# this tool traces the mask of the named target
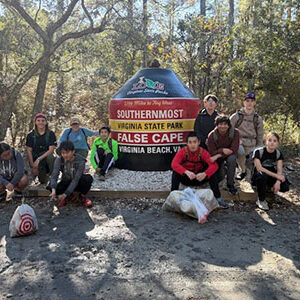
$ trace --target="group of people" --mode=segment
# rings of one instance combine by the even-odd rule
[[[226,176],[228,191],[233,195],[238,194],[234,182],[237,163],[241,171],[235,179],[242,180],[247,176],[246,160],[250,158],[254,159],[254,167],[252,173],[252,184],[257,186],[258,196],[257,204],[259,208],[267,210],[266,194],[268,186],[271,186],[274,193],[287,191],[290,185],[283,173],[283,155],[278,149],[279,137],[276,133],[267,134],[265,146],[263,144],[263,120],[254,110],[256,102],[254,93],[248,93],[243,100],[243,108],[239,110],[230,117],[218,114],[216,110],[218,99],[215,95],[207,95],[204,99],[204,107],[199,113],[194,125],[194,131],[187,136],[187,145],[179,150],[173,160],[171,166],[173,170],[171,190],[178,190],[180,183],[190,186],[196,186],[208,181],[211,188],[219,204],[223,208],[229,207],[221,196],[219,184]],[[45,184],[50,183],[46,186],[51,192],[51,199],[59,198],[58,206],[62,207],[70,201],[77,199],[77,194],[84,206],[88,207],[92,206],[92,201],[86,196],[92,185],[93,177],[86,171],[86,159],[90,150],[90,162],[100,180],[105,180],[105,175],[118,159],[118,142],[110,137],[110,130],[109,126],[103,126],[96,132],[80,126],[82,122],[77,118],[71,118],[70,127],[64,130],[58,142],[58,149],[55,133],[49,129],[46,116],[39,112],[35,117],[34,128],[27,136],[26,141],[27,156],[32,175],[37,176],[40,183]],[[27,186],[29,181],[22,155],[17,150],[13,149],[5,142],[0,142],[0,199],[6,199],[7,191],[13,191],[15,197],[22,196],[22,192]],[[86,138],[100,134],[94,141],[91,149]],[[59,155],[55,158],[55,151]]]
[[[254,93],[247,93],[243,100],[243,107],[229,117],[225,115],[220,115],[216,110],[218,99],[215,95],[208,94],[204,99],[204,108],[199,112],[194,125],[194,131],[187,136],[187,146],[179,150],[172,161],[172,183],[171,190],[178,190],[180,183],[189,186],[199,186],[208,181],[216,199],[222,208],[228,208],[229,206],[221,196],[219,184],[226,176],[227,188],[232,195],[236,195],[238,191],[235,186],[235,179],[242,180],[247,176],[247,161],[250,161],[251,182],[253,186],[257,186],[258,198],[256,203],[260,209],[266,210],[270,209],[265,197],[269,186],[274,193],[281,192],[285,192],[289,190],[289,183],[283,172],[283,156],[278,148],[279,144],[279,136],[273,131],[266,136],[265,145],[263,143],[263,120],[255,111],[256,100]],[[235,178],[236,167],[238,164],[240,172]]]
[[[37,177],[41,184],[47,184],[46,188],[50,190],[52,199],[59,198],[58,206],[61,207],[66,205],[70,201],[75,201],[78,196],[83,205],[87,207],[92,206],[92,201],[86,196],[91,187],[94,178],[88,173],[86,167],[87,158],[90,148],[86,138],[100,134],[94,141],[91,151],[90,160],[91,164],[94,168],[99,180],[105,180],[105,176],[118,158],[118,142],[110,138],[110,128],[107,126],[103,126],[97,131],[93,131],[81,126],[81,121],[77,118],[71,118],[70,127],[64,130],[58,142],[59,146],[58,149],[55,133],[48,128],[46,115],[39,113],[35,115],[34,128],[26,137],[26,148],[28,160],[32,175]],[[23,197],[22,191],[27,187],[29,181],[24,161],[20,152],[11,148],[6,142],[0,142],[0,200],[6,199],[7,194],[7,190],[13,192],[13,197]],[[55,150],[58,155],[55,158]]]

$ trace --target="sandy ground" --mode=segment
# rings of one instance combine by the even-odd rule
[[[85,209],[75,202],[58,210],[48,198],[26,200],[35,210],[40,227],[36,234],[21,238],[10,238],[8,228],[9,222],[18,203],[11,201],[0,204],[0,299],[153,299],[173,299],[196,300],[219,299],[242,300],[253,299],[300,299],[300,196],[299,189],[300,159],[295,165],[296,171],[291,173],[292,190],[283,197],[275,197],[283,203],[273,203],[271,211],[265,212],[256,209],[255,201],[235,203],[234,207],[227,210],[217,210],[211,213],[206,224],[200,225],[193,219],[178,214],[162,211],[163,199],[154,199],[108,200],[94,199],[95,205],[90,209]]]
[[[13,239],[9,237],[8,224],[17,203],[0,203],[0,294],[1,299],[187,299],[191,300],[218,299],[300,299],[300,203],[292,203],[283,199],[282,205],[274,204],[273,209],[266,213],[255,209],[255,203],[241,203],[230,209],[214,211],[206,224],[200,225],[194,220],[182,215],[161,211],[162,200],[135,199],[120,201],[104,200],[95,202],[95,206],[87,210],[75,203],[65,207],[58,211],[49,200],[36,199],[27,201],[35,210],[38,217],[40,228],[38,232],[32,236]]]

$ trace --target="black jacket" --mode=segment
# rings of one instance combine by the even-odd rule
[[[217,111],[216,111],[211,115],[208,114],[205,108],[203,108],[199,113],[194,124],[194,130],[196,133],[201,142],[201,146],[207,148],[206,144],[206,140],[208,136],[208,135],[215,127],[215,120],[218,115],[219,115]]]

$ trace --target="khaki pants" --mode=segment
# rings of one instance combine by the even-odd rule
[[[51,176],[53,170],[55,158],[53,154],[51,154],[49,155],[39,163],[38,170],[38,178],[41,184],[44,184],[48,182],[49,180],[49,176]]]

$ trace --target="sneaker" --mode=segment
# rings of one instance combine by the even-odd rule
[[[64,199],[62,200],[60,200],[57,206],[60,207],[66,206],[67,204],[66,200]]]
[[[239,192],[238,191],[234,185],[227,185],[228,190],[230,194],[235,195]]]
[[[94,204],[93,203],[90,199],[88,199],[86,195],[82,195],[81,193],[81,201],[85,207],[90,207]]]
[[[68,200],[71,202],[75,202],[77,200],[77,196],[73,193],[69,195]]]
[[[99,181],[105,181],[105,176],[103,175],[99,175],[98,178]]]
[[[236,176],[237,181],[238,180],[242,180],[246,177],[247,173],[248,172],[243,172],[239,174]]]
[[[215,199],[217,200],[220,207],[224,209],[228,209],[229,207],[227,203],[226,203],[222,197]]]
[[[270,209],[269,208],[267,201],[266,203],[266,200],[263,201],[257,200],[256,203],[259,208],[266,211]]]

